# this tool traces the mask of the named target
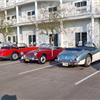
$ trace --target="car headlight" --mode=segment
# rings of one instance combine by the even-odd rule
[[[37,52],[34,52],[34,56],[38,55],[37,54]]]
[[[24,54],[24,52],[19,53],[21,54],[22,57]]]
[[[23,59],[27,56],[25,55],[24,55],[20,58]]]

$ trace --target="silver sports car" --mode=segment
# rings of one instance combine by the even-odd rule
[[[83,46],[79,46],[75,48],[67,48],[62,52],[59,54],[56,61],[57,61],[63,65],[63,66],[74,65],[83,65],[88,66],[93,62],[99,60],[100,60],[100,48],[98,48],[92,43],[87,43]]]

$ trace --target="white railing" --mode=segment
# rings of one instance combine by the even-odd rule
[[[10,0],[10,1],[6,3],[6,7],[8,7],[15,6],[16,2],[16,0]]]
[[[42,9],[38,9],[38,20],[45,20],[49,18],[49,13],[47,9],[48,8],[40,8]]]
[[[0,2],[0,10],[4,9],[5,7],[5,3],[4,2]]]
[[[70,5],[66,3],[67,4],[63,4],[63,12],[62,10],[63,14],[64,17],[77,16],[87,14],[91,13],[90,12],[89,7],[85,6],[87,7],[80,7],[78,8],[73,5]]]
[[[35,0],[17,0],[16,3],[18,4],[22,4],[32,2]]]
[[[36,19],[35,16],[31,16],[27,17],[29,16],[25,16],[23,17],[19,17],[19,23],[35,23],[33,22],[37,20]]]
[[[94,12],[95,10],[95,14],[100,14],[100,5],[96,5],[95,8]]]
[[[64,17],[64,18],[67,17],[71,17],[69,16],[73,17],[71,16],[75,17],[74,16],[76,17],[82,15],[86,15],[90,14],[90,8],[88,7],[84,7],[78,8],[73,5],[70,5],[66,3],[65,5],[64,3],[62,9],[59,9],[57,13],[59,13],[59,15]],[[38,9],[38,19],[41,20],[45,20],[49,18],[49,14],[50,14],[47,8],[40,8],[42,9]],[[62,14],[63,15],[61,15],[61,14]]]
[[[15,19],[11,20],[7,20],[7,24],[8,23],[11,25],[16,25],[17,24],[17,20]]]

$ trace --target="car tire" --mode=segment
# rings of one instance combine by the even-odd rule
[[[42,55],[39,60],[38,62],[41,64],[44,64],[47,60],[46,56],[44,55]]]
[[[13,54],[12,52],[11,59],[11,60],[15,60],[19,59],[19,54],[15,52]]]
[[[91,56],[89,55],[88,54],[85,60],[85,65],[84,63],[85,67],[86,67],[90,66],[92,62]]]

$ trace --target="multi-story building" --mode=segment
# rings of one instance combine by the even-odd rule
[[[65,10],[61,12],[61,15],[63,18],[61,22],[61,31],[59,32],[55,32],[55,37],[54,41],[55,45],[57,45],[67,47],[72,46],[76,46],[79,41],[82,41],[83,43],[88,41],[91,42],[91,41],[95,43],[99,48],[100,46],[100,1],[98,0],[0,0],[0,11],[3,11],[5,14],[5,20],[10,23],[11,23],[14,30],[13,33],[13,35],[7,37],[7,40],[13,42],[23,42],[27,44],[35,43],[38,45],[41,43],[45,42],[49,43],[51,40],[51,32],[42,34],[38,31],[37,27],[37,23],[41,23],[46,20],[47,20],[49,16],[49,12],[53,11],[57,11],[59,7],[62,9],[64,9]],[[41,12],[41,10],[44,10],[45,12],[45,17]]]

